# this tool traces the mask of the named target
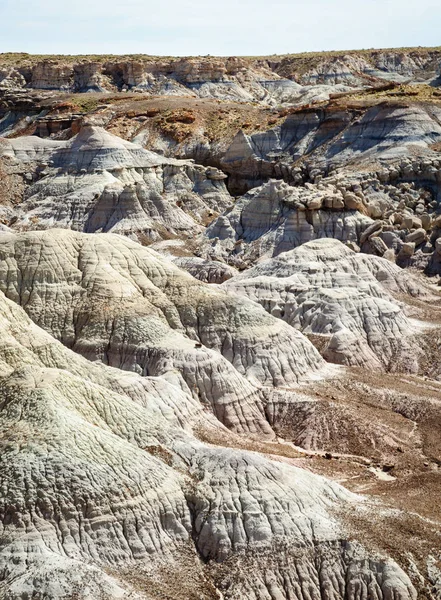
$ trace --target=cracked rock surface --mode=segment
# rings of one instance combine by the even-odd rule
[[[294,250],[280,254],[275,258],[264,261],[229,280],[225,286],[260,303],[267,311],[305,333],[323,335],[327,345],[323,352],[326,359],[334,362],[380,369],[388,366],[398,353],[407,354],[410,370],[419,353],[411,338],[418,330],[418,326],[407,317],[402,307],[389,292],[402,293],[417,297],[424,294],[419,281],[384,258],[356,253],[336,239],[324,238],[306,243]]]
[[[204,235],[206,239],[204,251],[208,256],[227,258],[234,264],[248,264],[262,256],[275,256],[285,251],[315,239],[324,237],[333,238],[345,242],[349,241],[358,242],[362,232],[373,222],[370,218],[356,210],[347,209],[341,196],[333,191],[297,188],[290,186],[283,181],[271,180],[258,188],[254,189],[238,200],[233,207],[215,220],[207,229]]]
[[[441,591],[441,364],[441,154],[440,48],[334,52],[265,57],[35,57],[21,53],[0,56],[0,600],[439,600]]]
[[[201,224],[208,215],[223,210],[231,200],[223,182],[224,175],[216,169],[206,169],[189,161],[167,159],[121,139],[94,125],[85,125],[71,140],[55,141],[30,136],[3,141],[0,147],[1,155],[9,162],[28,166],[30,182],[19,205],[15,222],[16,227],[28,229],[44,229],[52,227],[62,227],[84,232],[109,232],[120,233],[152,241],[166,236],[189,235],[202,230]]]
[[[35,322],[75,351],[92,360],[98,360],[118,368],[166,378],[211,408],[221,421],[239,431],[270,433],[270,429],[262,414],[261,386],[288,386],[314,375],[324,363],[311,343],[300,333],[267,313],[255,303],[198,281],[153,251],[117,235],[89,235],[57,230],[0,236],[0,279],[4,293],[23,307]]]
[[[191,434],[200,419],[214,428],[219,427],[190,396],[164,381],[122,372],[79,357],[34,325],[19,307],[0,294],[0,306],[2,362],[0,368],[0,403],[2,419],[1,492],[0,590],[5,598],[21,598],[28,592],[50,598],[100,598],[158,598],[132,588],[126,569],[146,569],[147,579],[160,569],[161,560],[201,571],[197,556],[220,563],[255,548],[257,562],[233,588],[224,590],[224,597],[267,598],[270,590],[303,599],[325,587],[336,597],[357,598],[357,589],[374,586],[378,598],[397,597],[404,600],[417,598],[408,578],[393,561],[370,558],[362,548],[341,542],[342,529],[331,511],[341,503],[357,503],[362,501],[336,484],[297,468],[281,464],[249,452],[205,446]],[[259,557],[279,543],[292,544],[296,552],[287,552],[283,561],[274,560],[258,575]],[[210,598],[201,583],[201,597]],[[185,414],[185,427],[180,423]]]

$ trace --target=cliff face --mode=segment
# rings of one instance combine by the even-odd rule
[[[165,94],[184,94],[203,97],[208,96],[232,98],[244,101],[291,101],[311,86],[365,87],[388,81],[398,82],[409,81],[437,81],[440,73],[441,50],[409,49],[399,50],[317,53],[256,58],[242,57],[213,57],[159,58],[143,56],[121,57],[36,57],[25,55],[0,55],[0,87],[9,88],[24,87],[43,90],[58,90],[75,92],[94,91],[116,91],[139,90]]]
[[[375,78],[397,81],[412,79],[419,81],[425,81],[439,76],[441,57],[441,52],[439,48],[430,49],[418,48],[408,48],[406,49],[397,49],[318,53],[305,54],[299,57],[294,55],[283,57],[274,65],[280,75],[289,78],[294,78],[301,83],[343,83],[348,82],[359,84]]]

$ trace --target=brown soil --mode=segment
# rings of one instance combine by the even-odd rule
[[[131,98],[128,102],[120,102],[112,105],[112,115],[108,128],[111,132],[126,138],[132,137],[147,127],[152,131],[164,136],[169,137],[179,143],[193,135],[202,135],[209,142],[219,142],[228,143],[240,129],[245,129],[249,132],[268,129],[283,118],[277,111],[260,107],[249,103],[227,102],[222,102],[212,99],[189,98],[176,96],[164,97],[144,97]]]

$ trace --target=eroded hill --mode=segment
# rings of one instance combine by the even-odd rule
[[[441,435],[441,294],[437,285],[441,274],[441,133],[440,50],[419,48],[262,57],[62,57],[0,55],[0,598],[7,600],[129,599],[160,600],[438,600],[441,592]]]

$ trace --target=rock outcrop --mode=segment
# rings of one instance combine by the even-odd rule
[[[185,585],[178,591],[160,572],[166,562],[179,572],[191,569],[195,589],[205,599],[215,592],[215,586],[204,578],[198,556],[221,563],[228,559],[231,569],[241,552],[256,549],[256,563],[225,597],[265,598],[268,587],[303,598],[302,586],[309,589],[330,586],[340,597],[340,589],[350,589],[346,598],[355,598],[355,590],[364,581],[374,581],[378,596],[385,599],[390,590],[404,600],[415,599],[415,592],[408,578],[393,561],[370,559],[365,551],[341,542],[342,528],[331,512],[344,502],[355,504],[361,500],[336,484],[302,470],[242,451],[206,446],[194,438],[191,431],[204,414],[190,398],[166,382],[125,374],[78,357],[30,322],[22,310],[0,294],[0,344],[7,352],[2,354],[0,388],[2,446],[0,469],[2,486],[0,560],[2,594],[11,599],[23,598],[23,594],[44,595],[47,599],[104,597],[109,598],[159,598],[157,586],[169,586],[170,597],[178,598]],[[276,543],[294,544],[298,549],[285,564],[275,560],[267,564],[266,575],[259,574],[259,553],[269,552]],[[128,574],[137,569],[141,589]],[[289,575],[289,583],[277,584],[277,578]],[[297,576],[293,565],[309,574]],[[336,573],[334,561],[341,565]],[[178,423],[185,420],[185,430]]]
[[[274,256],[314,239],[325,237],[334,238],[344,242],[358,242],[363,231],[372,224],[372,220],[353,206],[349,209],[341,191],[331,188],[317,189],[312,186],[308,188],[292,187],[282,181],[270,180],[269,182],[249,192],[235,203],[233,207],[215,220],[206,230],[204,252],[207,256],[228,258],[231,263],[241,265],[250,263],[262,256]]]
[[[405,49],[259,57],[46,57],[0,54],[0,600],[408,600],[438,600],[440,591],[441,423],[441,294],[435,285],[441,277],[441,134],[440,49]]]
[[[92,360],[99,360],[114,367],[147,375],[164,377],[198,399],[225,424],[238,431],[259,432],[272,435],[262,409],[262,387],[291,386],[313,374],[324,365],[317,351],[304,336],[281,321],[269,315],[257,304],[198,281],[153,251],[117,235],[90,235],[58,230],[0,236],[0,287],[8,297],[22,305],[35,322],[75,351]]]
[[[297,111],[287,117],[282,124],[266,131],[249,134],[240,130],[221,159],[222,168],[232,177],[231,185],[240,192],[259,185],[270,177],[282,178],[289,183],[301,183],[327,174],[330,169],[343,166],[355,161],[360,165],[364,163],[372,169],[372,161],[401,159],[407,156],[413,160],[415,154],[433,156],[428,147],[441,140],[441,110],[438,106],[419,104],[393,105],[386,103],[373,106],[342,106],[330,103],[327,107]],[[298,160],[303,158],[306,164],[298,164]]]
[[[338,169],[324,178],[319,169],[312,172],[314,183],[302,181],[306,171],[298,166],[298,180],[292,186],[281,180],[270,180],[261,186],[251,190],[209,225],[205,232],[202,253],[205,257],[227,260],[233,265],[241,267],[252,265],[261,256],[275,256],[314,239],[329,237],[348,243],[355,250],[387,258],[403,267],[414,266],[431,275],[440,273],[437,258],[436,245],[441,233],[439,214],[439,183],[441,179],[441,162],[434,152],[427,156],[407,157],[385,163],[376,170],[357,170],[347,167]]]
[[[38,90],[54,90],[76,92],[134,91],[156,95],[177,95],[203,98],[208,97],[245,102],[259,102],[272,105],[294,102],[305,96],[311,86],[303,86],[289,79],[282,78],[263,61],[254,61],[233,57],[227,59],[219,58],[189,58],[172,60],[162,59],[154,60],[141,57],[129,60],[68,62],[48,59],[36,63],[29,67],[17,68],[10,66],[1,67],[0,55],[0,86],[7,89],[27,87]],[[322,86],[321,92],[327,99],[332,88],[328,86]]]
[[[192,275],[192,276],[201,281],[208,283],[220,284],[233,277],[238,271],[224,262],[204,260],[197,257],[173,257],[172,259],[175,264]]]
[[[320,86],[328,95],[333,88],[346,89],[374,86],[385,82],[429,81],[438,82],[441,50],[418,48],[403,50],[366,51],[316,53],[258,58],[240,57],[199,57],[171,58],[143,56],[119,57],[49,57],[42,60],[30,55],[0,55],[0,87],[28,87],[41,90],[64,90],[72,92],[87,92],[136,90],[156,94],[185,94],[203,97],[208,96],[246,101],[262,101],[268,103],[293,102],[306,90]]]
[[[281,254],[237,275],[226,283],[226,287],[260,303],[268,312],[307,334],[319,335],[323,338],[322,351],[326,359],[332,362],[378,369],[386,369],[399,363],[405,364],[408,369],[416,371],[419,352],[413,341],[417,328],[406,316],[402,307],[389,292],[417,297],[427,292],[421,286],[420,282],[386,259],[370,255],[356,253],[337,240],[325,238],[304,244],[296,249]]]
[[[201,225],[209,216],[226,208],[232,202],[223,182],[224,176],[218,169],[200,167],[189,161],[179,161],[162,157],[110,134],[100,127],[86,125],[69,141],[55,141],[34,136],[5,140],[0,147],[4,160],[27,169],[29,182],[23,198],[19,204],[14,226],[26,229],[43,229],[51,227],[63,227],[86,232],[110,232],[138,235],[142,234],[143,239],[151,241],[167,236],[186,236],[202,230]]]

